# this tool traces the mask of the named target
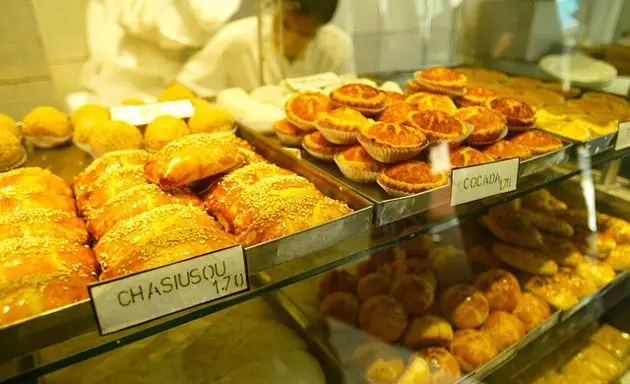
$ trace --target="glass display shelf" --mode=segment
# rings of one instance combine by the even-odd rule
[[[497,205],[510,201],[544,187],[581,175],[584,170],[588,171],[592,168],[600,168],[611,162],[630,156],[630,150],[608,151],[581,159],[576,163],[568,164],[519,179],[517,191],[454,207],[447,204],[412,217],[379,227],[371,227],[368,232],[348,239],[340,243],[303,257],[298,257],[279,266],[249,274],[252,289],[247,292],[209,304],[203,305],[108,336],[100,337],[90,307],[86,305],[73,312],[71,318],[56,318],[57,324],[43,332],[35,329],[17,334],[10,340],[3,338],[0,371],[0,382],[17,383],[27,381],[156,334],[262,295],[275,291],[342,265],[359,260],[377,252],[390,248],[417,236],[427,233],[434,233],[458,225],[461,220],[478,215]],[[72,155],[72,151],[66,148],[62,156],[52,151],[40,157],[39,161],[50,163],[52,156],[58,156],[52,170],[67,178],[71,176],[63,171],[72,168],[81,160]],[[54,361],[40,361],[37,357],[40,351],[58,349]],[[62,164],[66,160],[70,163]]]

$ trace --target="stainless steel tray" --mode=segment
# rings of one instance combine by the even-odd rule
[[[361,234],[369,230],[372,222],[373,210],[372,204],[362,196],[339,184],[313,167],[300,161],[293,156],[277,148],[264,138],[243,131],[238,134],[255,146],[257,151],[270,161],[305,177],[315,184],[324,194],[347,203],[355,212],[334,220],[287,236],[254,246],[245,249],[248,275],[252,276],[267,269],[332,246],[342,241]],[[10,345],[12,348],[0,348],[0,364],[18,357],[97,329],[89,300],[53,310],[39,316],[0,328],[0,339],[3,345]],[[30,155],[26,166],[38,166],[51,168],[53,172],[57,172],[69,182],[90,163],[90,157],[74,146],[67,146],[57,149],[44,151],[29,149]]]

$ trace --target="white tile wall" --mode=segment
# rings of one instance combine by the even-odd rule
[[[80,61],[79,62],[62,64],[51,64],[50,69],[52,81],[55,87],[56,94],[59,99],[62,100],[70,93],[78,91],[81,89],[80,80],[80,76],[84,62]]]
[[[48,59],[52,64],[65,63],[71,60],[75,62],[80,59],[86,59],[88,55],[85,28],[85,16],[87,0],[32,0],[33,6]]]

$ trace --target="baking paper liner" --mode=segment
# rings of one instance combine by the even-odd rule
[[[355,168],[347,164],[342,161],[338,160],[341,154],[337,154],[339,155],[335,155],[334,160],[337,165],[339,169],[345,177],[355,182],[362,183],[374,183],[377,179],[379,172],[360,169]]]
[[[372,158],[380,162],[389,164],[409,160],[418,156],[428,145],[428,143],[423,146],[416,148],[391,148],[373,144],[359,138],[359,142]]]
[[[327,141],[336,144],[346,145],[355,143],[359,134],[359,131],[347,131],[323,127],[316,123],[317,130],[320,131]]]

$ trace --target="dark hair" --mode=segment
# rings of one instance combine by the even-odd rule
[[[338,0],[282,0],[283,4],[284,10],[296,13],[300,15],[311,16],[321,23],[325,24],[331,21],[334,15],[338,5]]]

